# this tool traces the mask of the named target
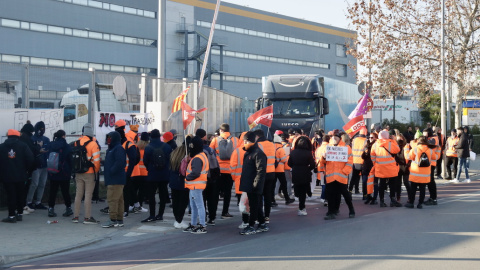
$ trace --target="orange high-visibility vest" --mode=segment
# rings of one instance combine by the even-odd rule
[[[321,157],[325,154],[326,150],[326,146],[328,145],[328,142],[324,142],[326,141],[322,142],[321,146],[317,148],[317,149],[315,152],[315,160],[317,167],[317,179],[321,180],[321,173],[324,172],[325,172],[325,168],[324,163],[320,163]]]
[[[435,142],[435,144],[437,147],[435,150],[435,156],[436,156],[434,160],[432,160],[431,165],[432,166],[436,166],[436,161],[440,158],[441,154],[441,148],[439,143],[438,136],[432,136],[434,137],[429,137],[428,140],[429,142],[432,138]]]
[[[365,137],[357,137],[353,139],[352,147],[353,163],[356,164],[363,164],[364,161],[363,161],[362,157],[361,157],[367,143],[367,138]]]
[[[86,173],[90,173],[99,172],[100,166],[100,151],[97,142],[96,143],[96,138],[93,137],[91,142],[85,147],[87,151],[87,159],[91,161],[93,163],[94,167],[90,167]],[[82,145],[86,145],[84,144],[90,140],[91,139],[87,136],[81,136],[79,140],[79,144]]]
[[[238,194],[242,194],[242,193],[239,189],[241,175],[242,171],[243,163],[244,156],[246,151],[241,147],[237,147],[233,152],[230,161],[230,171],[233,181],[234,179],[235,185],[235,193]]]
[[[431,179],[431,166],[427,167],[419,167],[419,160],[421,155],[425,152],[429,159],[431,165],[433,160],[436,160],[436,151],[432,149],[425,145],[416,145],[418,146],[411,150],[409,154],[409,158],[412,162],[410,168],[410,172],[409,181],[417,183],[429,183]]]
[[[263,141],[261,142],[257,142],[258,147],[264,152],[267,157],[267,164],[266,173],[274,173],[275,171],[275,147],[273,143],[269,141]]]
[[[129,148],[133,147],[137,147],[136,146],[134,142],[127,139],[127,141],[125,141],[122,145],[122,146],[125,150],[126,153],[128,150]],[[126,156],[126,164],[125,171],[127,171],[129,166],[129,158],[127,153]],[[127,143],[128,144],[128,148],[127,150]]]
[[[339,182],[343,184],[348,184],[348,175],[352,172],[353,168],[353,161],[352,152],[351,148],[342,141],[341,140],[337,146],[342,147],[348,147],[348,162],[331,161],[327,161],[322,155],[320,160],[325,166],[325,176],[327,184],[335,181]],[[334,144],[329,143],[330,146]]]
[[[211,148],[216,152],[217,158],[219,165],[221,174],[222,173],[229,174],[230,172],[230,160],[221,160],[220,157],[219,152],[220,152],[218,143],[221,139],[222,138],[215,137],[210,144],[210,148]],[[234,148],[239,144],[237,137],[231,136],[229,132],[225,132],[220,135],[223,139],[227,139],[230,137],[231,140]]]
[[[144,154],[144,149],[139,149],[140,155],[140,159],[139,163],[135,166],[132,172],[132,177],[135,176],[147,176],[148,174],[148,172],[145,165],[144,164],[143,160]]]
[[[274,143],[275,149],[275,159],[278,163],[277,167],[275,168],[275,172],[278,173],[284,173],[285,169],[285,164],[287,161],[287,157],[285,153],[285,151],[281,143]]]
[[[457,137],[454,138],[450,137],[447,139],[446,148],[446,156],[453,157],[458,157],[457,150],[456,152],[455,145],[457,145],[459,141],[459,138]]]
[[[187,188],[191,190],[200,189],[204,189],[206,188],[208,172],[209,172],[209,166],[208,159],[205,153],[203,152],[199,154],[197,154],[192,160],[191,159],[187,168],[186,175],[187,176],[192,172],[191,167],[192,161],[196,158],[202,159],[201,160],[203,165],[202,166],[201,175],[197,178],[191,181],[189,181],[185,179],[185,188]]]
[[[399,167],[394,158],[391,154],[395,155],[395,154],[399,153],[400,149],[396,141],[389,139],[379,139],[373,144],[371,152],[371,158],[375,169],[374,176],[380,178],[389,178],[398,176]]]

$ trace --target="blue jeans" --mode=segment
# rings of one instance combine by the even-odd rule
[[[465,171],[466,179],[469,179],[468,170],[468,164],[470,162],[467,162],[468,158],[459,158],[459,167],[457,176],[457,180],[461,179],[460,178],[460,176],[462,169],[462,167],[465,167]]]
[[[195,190],[190,190],[189,194],[190,196],[190,205],[192,210],[191,219],[191,225],[196,226],[197,223],[199,223],[203,226],[205,226],[205,208],[203,198],[203,193],[202,195],[203,190],[199,189],[193,189]],[[199,218],[199,222],[197,222],[197,218]]]
[[[42,198],[43,196],[46,183],[48,174],[47,172],[47,168],[41,168],[34,170],[32,173],[32,179],[27,196],[27,204],[30,203],[40,204],[42,202]],[[35,192],[36,190],[36,197],[34,201],[34,198]]]

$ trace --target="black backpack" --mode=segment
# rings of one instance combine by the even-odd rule
[[[430,167],[430,161],[426,153],[427,152],[423,152],[420,156],[419,161],[419,165],[417,166],[422,167]]]
[[[165,154],[163,150],[163,146],[160,147],[153,150],[152,162],[152,165],[155,170],[162,170],[166,167],[167,163],[166,155]]]
[[[136,158],[137,159],[133,160],[134,167],[135,166],[139,163],[141,158],[140,156],[140,152],[138,147],[134,144],[134,146],[136,149]],[[127,141],[125,149],[125,151],[128,151],[129,147],[132,142],[131,141]]]
[[[86,142],[82,145],[80,144],[80,140],[78,140],[74,142],[72,149],[72,172],[75,173],[86,173],[89,169],[89,168],[94,166],[91,160],[93,157],[89,159],[88,159],[87,155],[87,151],[86,146],[93,140],[90,140]]]

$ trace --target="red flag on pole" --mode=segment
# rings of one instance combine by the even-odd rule
[[[256,112],[249,117],[248,116],[247,122],[249,126],[250,130],[259,124],[262,124],[268,127],[271,127],[272,122],[273,118],[273,105],[264,108]]]
[[[172,109],[171,113],[173,113],[182,109],[182,102],[184,102],[187,94],[190,88],[191,87],[188,87],[182,91],[180,95],[176,97],[173,103]]]
[[[350,120],[347,124],[343,126],[343,128],[345,131],[350,137],[351,138],[358,132],[359,132],[362,127],[365,127],[365,123],[363,115],[360,115]]]
[[[182,109],[182,113],[183,127],[185,131],[187,127],[195,118],[195,115],[204,111],[208,109],[206,108],[204,108],[197,110],[192,109],[187,103],[183,102],[182,103],[181,105]]]

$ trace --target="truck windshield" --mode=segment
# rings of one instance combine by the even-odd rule
[[[290,99],[286,100],[266,100],[264,106],[264,107],[269,106],[273,104],[273,112],[274,116],[294,117],[298,117],[313,116],[318,115],[319,110],[318,109],[318,104],[317,99]]]

